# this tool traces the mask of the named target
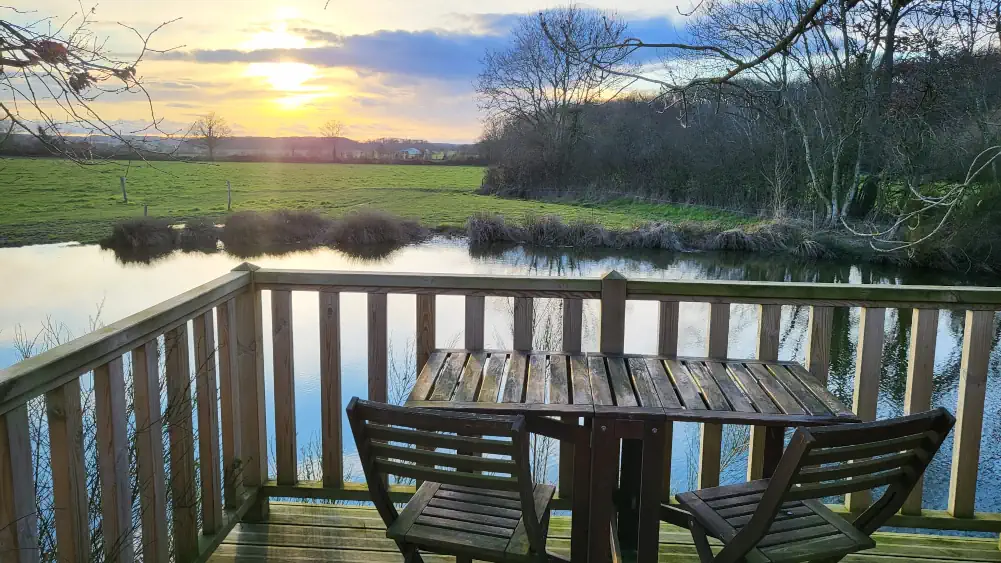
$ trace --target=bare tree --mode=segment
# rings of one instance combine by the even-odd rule
[[[225,119],[213,111],[199,117],[192,125],[190,135],[195,138],[198,145],[204,147],[208,152],[209,160],[214,162],[215,151],[225,139],[232,136],[232,130]]]
[[[331,146],[332,161],[337,159],[337,151],[338,139],[343,133],[345,127],[343,123],[337,120],[330,119],[320,127],[320,132],[321,136],[327,139]]]
[[[106,39],[94,32],[95,8],[85,9],[81,6],[81,11],[62,21],[7,6],[0,6],[0,119],[9,120],[0,137],[6,138],[15,133],[30,135],[52,152],[82,162],[86,161],[84,154],[77,151],[74,135],[100,135],[112,137],[136,152],[148,150],[144,142],[145,135],[165,133],[160,130],[161,119],[156,116],[137,70],[139,64],[149,52],[164,53],[150,46],[152,36],[170,22],[163,22],[145,35],[133,27],[121,25],[135,34],[138,44],[137,55],[127,60],[113,56],[105,45]],[[140,127],[123,130],[123,126],[104,119],[93,105],[104,94],[132,94],[144,97],[150,105],[149,120]]]
[[[625,73],[627,48],[597,49],[593,47],[619,43],[625,30],[625,24],[602,12],[569,6],[543,12],[539,17],[543,23],[543,28],[535,18],[524,18],[513,29],[509,46],[504,50],[488,52],[483,60],[483,69],[476,83],[480,106],[492,119],[517,124],[528,129],[535,144],[527,150],[542,150],[550,181],[561,181],[569,163],[569,156],[582,135],[580,110],[586,105],[613,98],[620,92],[626,81],[619,74]],[[568,56],[548,39],[543,29],[547,29],[590,52],[587,59]]]

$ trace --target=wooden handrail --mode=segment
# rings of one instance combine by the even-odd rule
[[[156,337],[227,300],[247,287],[251,280],[250,272],[239,271],[229,273],[152,307],[14,365],[0,370],[0,415],[5,413],[48,391],[56,388],[86,372],[103,365],[151,339]]]
[[[627,299],[670,301],[833,306],[991,310],[1001,309],[1001,288],[866,284],[697,280],[634,280],[627,280]],[[434,275],[366,272],[262,269],[255,272],[255,281],[261,289],[281,288],[295,290],[332,289],[370,293],[429,293],[447,295],[475,295],[601,299],[601,278],[576,278],[450,274]]]

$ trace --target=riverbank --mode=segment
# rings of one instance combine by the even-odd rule
[[[567,222],[586,221],[621,230],[644,222],[711,222],[730,227],[754,223],[752,218],[701,208],[616,201],[596,205],[516,200],[477,194],[485,170],[481,167],[459,166],[440,167],[348,164],[120,162],[84,166],[61,159],[0,159],[0,247],[73,241],[91,244],[107,237],[115,223],[145,215],[176,223],[200,221],[223,223],[229,214],[246,211],[265,212],[279,210],[308,211],[332,220],[356,211],[379,210],[417,222],[429,229],[464,229],[468,218],[480,212],[495,213],[511,218],[554,215]],[[228,212],[227,181],[232,189],[232,205]],[[123,197],[120,177],[126,177],[126,193]]]
[[[844,232],[815,230],[796,222],[761,221],[735,226],[715,221],[647,222],[616,229],[588,219],[565,221],[560,216],[528,214],[519,219],[491,213],[478,213],[468,218],[463,226],[442,225],[432,228],[413,220],[380,211],[356,211],[334,219],[308,211],[283,210],[267,212],[243,212],[229,215],[222,224],[200,219],[179,225],[163,219],[139,218],[118,222],[100,244],[114,251],[121,262],[152,262],[176,250],[217,252],[221,242],[227,253],[240,257],[280,255],[305,249],[328,247],[359,258],[381,258],[404,246],[423,242],[437,235],[467,239],[471,252],[479,253],[513,245],[573,252],[645,250],[676,252],[728,252],[788,256],[800,262],[844,261],[967,272],[991,272],[989,263],[971,267],[938,252],[880,252],[872,249],[865,238],[848,236]]]

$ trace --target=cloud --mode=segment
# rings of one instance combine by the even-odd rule
[[[343,36],[320,30],[299,28],[293,31],[315,43],[321,41],[322,45],[297,49],[273,49],[243,50],[230,49],[179,51],[164,53],[160,58],[171,60],[184,60],[202,63],[241,63],[295,61],[323,67],[344,67],[366,72],[435,78],[447,80],[470,80],[479,70],[481,58],[486,51],[503,47],[507,39],[498,36],[466,34],[432,31],[409,32],[405,31],[381,31],[370,34]]]
[[[164,53],[157,58],[212,64],[292,61],[330,68],[350,68],[361,74],[383,74],[471,82],[481,69],[480,62],[485,52],[505,48],[509,41],[508,34],[519,19],[526,16],[514,14],[454,15],[463,21],[466,31],[425,30],[421,31],[381,31],[358,35],[343,35],[320,29],[301,27],[289,29],[290,33],[306,39],[312,46],[296,49],[205,49]],[[630,20],[628,35],[650,42],[680,41],[685,34],[667,17]],[[661,57],[657,52],[645,50],[637,55],[637,62],[646,62]]]

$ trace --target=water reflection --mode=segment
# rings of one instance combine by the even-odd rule
[[[47,316],[64,324],[78,336],[85,331],[98,303],[104,302],[103,320],[114,321],[205,282],[249,259],[264,267],[308,269],[570,276],[599,276],[613,268],[630,277],[666,279],[707,279],[858,283],[960,285],[995,285],[992,278],[903,269],[885,265],[798,261],[790,258],[732,253],[701,254],[654,251],[617,252],[540,249],[507,246],[469,249],[462,241],[441,239],[415,246],[351,253],[324,248],[307,250],[284,248],[233,254],[211,248],[132,257],[91,246],[61,245],[0,249],[0,296],[0,367],[14,363],[13,339],[18,325],[31,335]],[[297,430],[302,445],[319,435],[319,355],[318,306],[316,294],[298,291],[293,295]],[[912,310],[887,310],[878,412],[882,418],[903,413]],[[1001,512],[1001,490],[991,485],[997,481],[1000,431],[999,353],[996,349],[991,356],[976,509]],[[365,295],[342,295],[343,396],[365,395],[367,369]],[[943,311],[939,316],[935,362],[933,405],[956,409],[964,320],[962,311]],[[835,308],[829,386],[845,403],[852,404],[859,309]],[[389,299],[391,363],[399,374],[413,373],[414,296],[392,295]],[[627,307],[626,352],[655,353],[657,310],[651,302],[629,302]],[[785,306],[782,311],[780,358],[804,361],[809,307]],[[758,309],[752,305],[733,305],[728,349],[731,357],[753,357]],[[708,305],[682,303],[678,350],[685,355],[702,355]],[[443,296],[437,300],[437,346],[449,346],[462,342],[464,311],[461,297]],[[511,347],[511,301],[503,298],[487,298],[485,340],[488,347]],[[925,507],[943,509],[947,502],[951,439],[933,463],[926,478]],[[689,447],[697,433],[693,425],[677,425],[672,466],[674,490],[690,488]],[[540,300],[536,306],[538,346],[553,347],[559,340],[560,308],[554,300]],[[585,303],[584,349],[597,350],[597,303]],[[739,455],[723,475],[726,482],[742,481],[746,460]],[[270,358],[270,296],[265,292],[265,352]],[[390,397],[404,397],[407,377],[391,377]],[[272,388],[270,364],[267,368],[267,393],[270,401]],[[269,414],[269,433],[273,435],[274,417]],[[344,443],[351,449],[352,440],[345,434]]]

